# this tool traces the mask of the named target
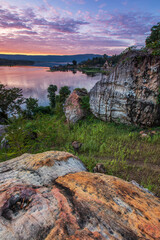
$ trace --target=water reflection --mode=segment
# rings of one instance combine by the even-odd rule
[[[21,88],[23,89],[23,93],[25,97],[30,97],[38,98],[39,100],[39,105],[43,105],[44,106],[48,105],[47,93],[47,89],[50,84],[57,85],[58,89],[65,85],[70,87],[71,90],[78,87],[80,88],[84,87],[88,90],[89,90],[94,86],[96,82],[100,80],[101,76],[99,75],[93,77],[87,76],[86,75],[79,72],[73,74],[72,72],[50,72],[49,73],[48,68],[42,67],[0,67],[0,83],[8,85],[10,87],[16,87]]]

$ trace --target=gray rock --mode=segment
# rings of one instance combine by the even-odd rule
[[[146,188],[145,188],[137,183],[135,180],[132,180],[131,183],[137,187],[145,192],[149,193],[154,196],[154,194]]]
[[[56,151],[50,151],[45,153],[35,154],[23,154],[22,156],[18,157],[6,162],[0,163],[0,184],[4,183],[7,181],[15,181],[20,183],[38,185],[44,186],[52,183],[57,177],[65,175],[69,173],[73,173],[81,171],[86,171],[86,169],[82,162],[78,158],[73,155],[69,153]]]
[[[138,125],[148,126],[159,125],[160,123],[160,105],[157,104],[157,100],[160,83],[160,57],[156,57],[139,51],[132,51],[125,54],[117,65],[112,71],[109,76],[103,76],[102,80],[96,83],[96,85],[91,89],[90,94],[90,107],[92,112],[96,117],[101,119],[105,121],[112,121]]]

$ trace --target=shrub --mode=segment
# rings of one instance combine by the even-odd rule
[[[47,88],[48,93],[47,97],[49,98],[51,108],[55,108],[56,102],[56,94],[55,94],[57,90],[57,86],[55,85],[49,85],[48,90]]]
[[[24,101],[23,95],[22,93],[22,89],[16,88],[8,88],[4,85],[2,84],[0,84],[0,118],[4,119],[8,119],[8,114],[16,114],[20,112],[21,110],[21,105]]]

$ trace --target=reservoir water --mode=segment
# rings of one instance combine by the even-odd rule
[[[38,99],[39,100],[38,104],[44,106],[48,105],[47,90],[47,89],[50,84],[57,85],[58,89],[59,89],[63,86],[69,86],[71,91],[75,88],[80,88],[84,87],[85,88],[89,91],[95,84],[95,83],[101,79],[101,75],[100,74],[93,77],[85,75],[80,72],[75,73],[69,72],[49,72],[49,68],[45,67],[21,67],[17,66],[19,67],[0,67],[0,83],[8,86],[9,87],[15,87],[22,88],[24,97],[30,97],[30,96]]]

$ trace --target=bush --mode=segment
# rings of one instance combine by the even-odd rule
[[[151,29],[151,32],[150,37],[149,35],[146,39],[146,44],[147,48],[150,44],[158,43],[160,40],[160,22],[158,23],[156,24],[158,25],[154,25]]]
[[[81,107],[87,111],[88,112],[90,112],[90,105],[89,100],[89,96],[88,95],[86,96],[82,96],[81,99],[80,103]]]
[[[56,102],[56,94],[55,94],[57,90],[57,86],[55,85],[49,85],[48,90],[47,88],[48,93],[47,97],[49,98],[51,108],[55,108]]]
[[[13,114],[11,115],[18,114],[21,110],[21,105],[24,101],[23,95],[22,93],[22,89],[16,88],[7,88],[5,85],[1,84],[0,85],[0,118],[4,119],[8,119],[8,114]]]
[[[68,86],[64,86],[63,88],[62,86],[59,92],[59,99],[60,103],[62,103],[63,104],[71,92],[72,91],[70,91]]]
[[[50,106],[40,106],[36,108],[34,112],[36,113],[34,114],[53,114],[53,112]]]
[[[32,118],[32,117],[35,113],[38,107],[38,99],[37,99],[30,97],[31,98],[27,98],[25,102],[26,104],[26,110],[24,111],[24,115],[28,118]]]

